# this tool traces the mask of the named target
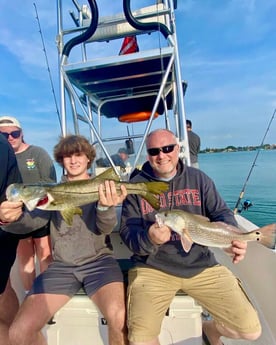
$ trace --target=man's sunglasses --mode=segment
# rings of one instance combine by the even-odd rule
[[[161,152],[162,152],[166,154],[171,153],[174,149],[174,147],[178,144],[172,144],[170,145],[165,146],[158,148],[151,148],[147,149],[147,153],[151,156],[156,156]]]
[[[21,130],[16,130],[9,133],[5,132],[0,132],[1,133],[2,133],[5,138],[8,139],[10,134],[14,139],[19,138],[21,134]]]

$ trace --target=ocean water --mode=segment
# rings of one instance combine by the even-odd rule
[[[256,162],[251,168],[258,151],[232,152],[205,154],[199,154],[199,160],[200,168],[214,181],[220,194],[227,203],[230,208],[234,209],[245,183],[245,192],[239,208],[240,208],[246,199],[250,200],[253,205],[247,211],[243,210],[240,214],[260,227],[265,225],[276,222],[276,150],[263,150],[259,152]],[[249,179],[248,176],[252,167],[252,170]]]

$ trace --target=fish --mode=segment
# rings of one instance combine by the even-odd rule
[[[82,215],[81,206],[97,201],[99,199],[98,190],[99,185],[104,183],[105,180],[111,180],[115,182],[116,189],[120,194],[121,186],[125,186],[128,194],[136,194],[142,196],[155,210],[159,209],[160,205],[158,195],[168,190],[169,187],[167,182],[158,181],[134,183],[121,182],[119,177],[112,167],[102,173],[91,179],[70,181],[56,184],[15,184],[11,184],[6,191],[7,200],[12,201],[22,201],[30,212],[36,208],[49,211],[60,211],[63,218],[68,225],[72,225],[74,214]]]
[[[255,241],[270,249],[275,249],[276,235],[276,224],[274,223],[254,230],[249,232],[242,232],[242,230],[237,227],[221,222],[210,222],[209,218],[180,210],[173,210],[169,211],[163,211],[159,212],[155,215],[158,226],[166,225],[181,236],[181,240],[184,251],[188,253],[194,243],[206,246],[223,248],[227,248],[231,246],[232,241],[237,240],[249,242],[250,241]]]

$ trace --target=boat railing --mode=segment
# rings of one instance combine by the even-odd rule
[[[124,14],[120,13],[112,16],[105,16],[100,18],[97,29],[88,41],[89,42],[100,41],[107,41],[133,35],[145,34],[145,29],[141,30],[135,29],[127,20]],[[155,5],[144,7],[137,10],[133,11],[133,15],[135,18],[143,23],[149,23],[154,22],[158,24],[166,25],[167,21],[165,16],[169,14],[169,9],[162,3]],[[91,18],[87,18],[83,20],[83,27],[88,27]],[[155,31],[154,28],[146,31],[149,33]]]

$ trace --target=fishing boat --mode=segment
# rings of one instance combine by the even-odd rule
[[[190,166],[190,160],[187,136],[184,100],[187,83],[182,77],[177,38],[177,26],[175,14],[177,10],[177,0],[151,0],[147,1],[121,0],[121,11],[107,16],[101,14],[100,1],[90,0],[80,3],[76,0],[56,0],[58,29],[57,42],[59,61],[60,103],[60,114],[61,131],[64,136],[68,131],[89,136],[93,145],[97,148],[98,159],[107,159],[109,163],[122,178],[127,179],[132,171],[140,166],[145,158],[145,139],[151,129],[163,127],[172,130],[178,138],[180,146],[180,157]],[[250,243],[246,259],[238,265],[233,265],[228,257],[222,250],[214,249],[216,255],[220,262],[230,268],[242,281],[249,295],[259,312],[263,329],[260,339],[253,343],[257,345],[276,345],[276,326],[274,318],[276,307],[274,293],[276,278],[276,257],[275,252]],[[108,345],[105,321],[91,301],[80,291],[54,317],[51,323],[43,329],[50,345],[84,345],[89,344]],[[184,294],[178,294],[174,299],[163,322],[160,337],[160,345],[188,345],[203,344],[202,333],[202,308],[190,297]],[[131,254],[120,239],[118,229],[111,234],[114,251],[125,275]],[[122,171],[114,162],[111,157],[122,145],[128,152],[131,164]],[[238,223],[246,232],[257,227],[240,215],[236,215]],[[250,344],[250,342],[227,339],[223,339],[224,344]],[[103,168],[96,164],[92,167],[97,175]]]

